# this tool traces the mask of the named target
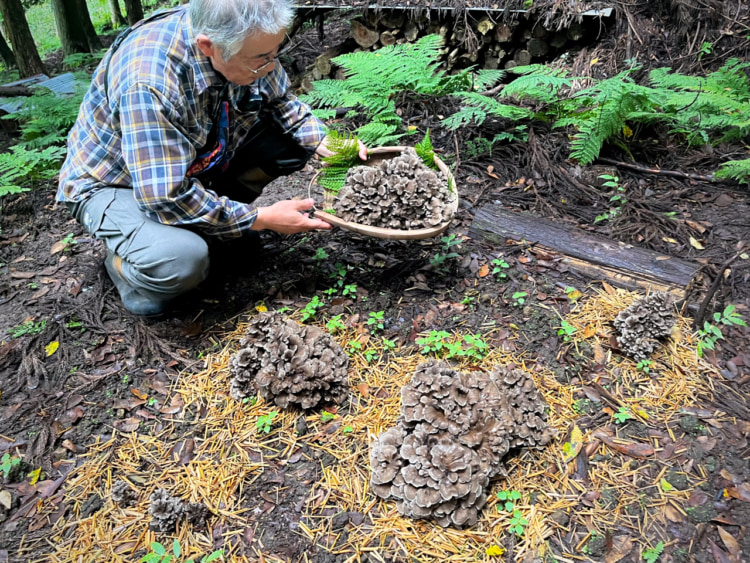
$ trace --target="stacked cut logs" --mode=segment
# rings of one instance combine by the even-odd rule
[[[308,67],[301,82],[301,90],[309,92],[314,81],[323,78],[341,78],[329,60],[345,52],[377,49],[381,47],[415,41],[425,35],[436,34],[442,37],[441,57],[444,64],[451,70],[474,66],[487,69],[500,69],[550,61],[561,53],[587,42],[593,42],[602,31],[601,23],[596,17],[572,23],[565,29],[547,29],[538,19],[523,17],[506,20],[498,13],[480,13],[475,16],[463,14],[448,10],[426,11],[382,8],[378,10],[368,10],[351,20],[351,38],[346,42],[327,50]]]

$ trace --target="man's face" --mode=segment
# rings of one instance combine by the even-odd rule
[[[211,60],[212,66],[230,82],[240,85],[247,85],[259,78],[265,76],[274,70],[276,62],[275,57],[284,38],[286,30],[282,30],[275,34],[257,33],[245,39],[239,52],[226,61],[222,58],[219,49],[204,35],[200,35],[195,39],[200,51]]]

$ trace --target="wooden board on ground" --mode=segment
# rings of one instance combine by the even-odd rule
[[[564,256],[563,262],[572,269],[592,278],[604,279],[613,284],[630,289],[638,288],[671,292],[680,298],[684,297],[685,289],[700,269],[700,265],[649,250],[621,243],[587,233],[574,227],[560,225],[543,218],[511,211],[494,204],[483,207],[478,211],[468,233],[475,239],[483,239],[495,244],[504,245],[507,239],[537,244]]]

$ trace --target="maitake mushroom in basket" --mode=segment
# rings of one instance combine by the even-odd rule
[[[659,344],[658,338],[669,336],[676,322],[676,317],[674,309],[674,299],[670,294],[662,292],[656,292],[639,299],[618,314],[614,322],[615,327],[618,332],[617,341],[623,353],[637,361],[646,360]]]
[[[348,356],[329,334],[316,327],[300,325],[276,312],[264,312],[253,319],[240,343],[243,347],[230,358],[230,371],[234,375],[230,390],[232,397],[238,400],[255,394],[255,386],[264,399],[271,401],[283,408],[294,405],[307,409],[326,404],[343,402],[348,394],[347,379]]]
[[[430,169],[424,164],[413,148],[407,147],[400,156],[382,161],[375,166],[357,166],[348,171],[345,184],[339,191],[335,205],[337,216],[346,221],[377,227],[407,230],[434,227],[451,219],[456,193],[449,188],[447,180],[441,172]]]
[[[532,380],[522,370],[499,367],[489,373],[480,371],[466,373],[455,371],[443,362],[432,361],[419,365],[409,383],[401,389],[401,416],[396,426],[382,433],[372,445],[370,457],[372,473],[371,484],[374,492],[383,499],[396,499],[399,512],[409,517],[435,520],[441,526],[465,527],[474,525],[486,500],[486,490],[491,479],[504,473],[503,458],[512,447],[542,447],[552,439],[556,432],[543,421],[544,404]]]

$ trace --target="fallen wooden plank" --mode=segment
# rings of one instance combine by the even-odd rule
[[[667,291],[683,298],[686,288],[700,269],[700,265],[653,251],[614,241],[587,233],[574,227],[560,225],[543,218],[511,211],[491,203],[479,209],[468,233],[475,239],[483,239],[495,244],[504,245],[508,239],[534,243],[565,256],[563,262],[572,269],[592,278],[604,279],[620,287]]]

